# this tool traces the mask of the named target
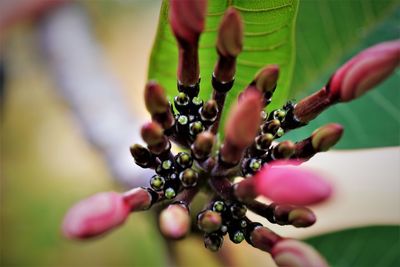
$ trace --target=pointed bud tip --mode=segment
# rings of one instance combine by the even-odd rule
[[[178,40],[181,39],[191,44],[195,44],[198,40],[200,33],[204,30],[206,10],[207,8],[207,0],[196,0],[188,1],[174,0],[170,0],[169,17],[170,24],[173,31]]]
[[[316,217],[314,213],[309,209],[304,207],[298,207],[300,208],[296,208],[289,212],[288,219],[289,223],[296,227],[308,227],[312,225],[316,222]]]
[[[225,126],[226,140],[231,143],[239,147],[244,147],[249,146],[253,142],[256,135],[258,131],[260,125],[261,119],[260,113],[262,109],[262,104],[261,102],[262,98],[260,92],[253,90],[249,90],[242,93],[241,101],[234,106],[231,112],[231,115],[228,120]]]
[[[281,142],[277,145],[277,149],[279,154],[281,158],[287,159],[291,157],[295,152],[296,145],[291,141],[289,140]]]
[[[220,24],[218,33],[217,42],[217,51],[224,56],[235,57],[242,51],[243,43],[243,26],[242,21],[240,15],[238,11],[232,7],[229,7],[225,13]]]
[[[321,152],[329,150],[332,147],[339,141],[343,133],[343,127],[339,124],[332,123],[321,127],[314,131],[311,137],[312,146],[316,151]]]
[[[163,235],[168,238],[173,239],[180,239],[184,237],[188,233],[190,225],[190,219],[188,209],[184,206],[180,204],[171,204],[165,209],[160,213],[159,219],[159,223],[160,229]]]
[[[271,252],[273,258],[278,267],[328,267],[327,263],[319,253],[313,248],[307,244],[297,240],[291,239],[285,239],[278,242],[273,248]]]
[[[195,154],[199,153],[202,154],[206,154],[210,153],[214,144],[215,136],[210,132],[206,131],[204,132],[203,132],[198,135],[197,136],[194,143],[193,144],[193,149]]]
[[[154,122],[148,122],[142,126],[141,133],[143,140],[149,145],[155,145],[162,141],[163,135],[163,130],[161,126],[158,123]]]
[[[269,92],[273,92],[276,87],[279,76],[279,66],[277,65],[268,65],[262,69],[257,73],[255,78],[254,81],[257,89],[264,93]]]
[[[148,111],[153,115],[158,113],[162,113],[167,111],[169,107],[169,104],[166,97],[164,89],[157,82],[153,81],[149,81],[146,85],[144,97],[145,99],[145,104]]]
[[[71,208],[65,216],[62,227],[63,234],[67,237],[73,239],[83,239],[93,237],[104,233],[123,223],[129,214],[129,205],[124,202],[123,198],[120,194],[113,192],[106,192],[104,193],[99,193],[81,201]]]
[[[400,40],[395,40],[378,44],[363,51],[356,55],[335,72],[331,79],[329,87],[331,97],[336,98],[343,102],[347,102],[359,97],[373,88],[388,77],[399,66],[400,60]]]
[[[319,203],[327,199],[331,195],[332,191],[331,185],[316,173],[304,168],[299,167],[287,166],[288,165],[297,164],[297,161],[285,160],[277,160],[262,169],[254,176],[255,180],[256,188],[259,194],[264,196],[279,204],[308,205]]]

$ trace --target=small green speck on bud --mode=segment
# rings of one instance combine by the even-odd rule
[[[199,121],[194,121],[196,122],[191,123],[189,127],[190,131],[191,136],[192,135],[196,135],[203,131],[204,129],[204,128],[203,124]]]
[[[198,97],[194,97],[192,100],[192,103],[196,106],[201,106],[203,105],[203,101]]]
[[[166,160],[162,162],[162,168],[166,170],[168,170],[172,168],[172,162],[170,160]]]
[[[173,199],[176,195],[176,193],[174,189],[170,187],[166,189],[164,193],[165,197],[168,199]]]
[[[175,100],[178,104],[183,105],[187,105],[189,102],[189,98],[185,93],[181,92],[176,96]]]
[[[285,132],[284,132],[283,128],[279,127],[276,133],[277,138],[278,137],[282,137],[283,136]]]
[[[254,172],[258,171],[261,167],[262,165],[262,161],[259,159],[252,159],[249,164],[250,169]]]
[[[215,201],[213,205],[213,208],[212,209],[217,212],[223,212],[225,208],[225,205],[223,201]]]
[[[163,189],[165,182],[164,178],[158,175],[155,175],[151,178],[150,183],[150,184],[152,188],[153,189],[157,191],[159,191]]]
[[[241,231],[240,230],[236,231],[232,236],[232,240],[231,238],[232,242],[233,242],[237,244],[241,243],[245,238],[244,233]]]
[[[282,109],[278,109],[274,111],[273,115],[274,119],[282,120],[286,115],[286,111]]]
[[[188,122],[188,117],[184,115],[180,115],[177,121],[178,121],[178,123],[182,125],[186,125]]]

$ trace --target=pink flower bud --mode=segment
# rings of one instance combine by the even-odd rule
[[[320,176],[313,172],[300,167],[284,166],[282,165],[296,165],[298,162],[288,161],[277,161],[266,166],[254,176],[255,188],[258,194],[262,195],[280,204],[307,205],[319,203],[328,198],[331,194],[332,190],[330,184],[323,180]]]
[[[158,123],[154,122],[150,122],[143,125],[141,130],[141,134],[144,141],[149,145],[157,145],[164,141],[164,137],[163,130],[161,126]]]
[[[356,55],[335,72],[331,79],[330,86],[330,94],[333,98],[337,98],[344,102],[350,101],[360,96],[381,82],[391,74],[399,64],[400,60],[400,40],[396,40],[382,43],[369,48]]]
[[[225,131],[227,141],[239,147],[245,147],[250,145],[254,140],[259,128],[261,119],[260,114],[262,108],[261,99],[262,101],[261,93],[252,89],[251,91],[247,91],[242,94],[243,96],[240,102],[232,109],[231,114],[226,124]]]
[[[310,246],[304,243],[297,240],[289,239],[285,239],[278,242],[272,249],[271,253],[274,260],[278,267],[328,267],[328,264],[326,262],[318,252]]]
[[[257,89],[264,93],[268,93],[271,95],[274,90],[275,90],[279,76],[279,66],[277,65],[267,65],[267,66],[260,70],[256,75],[254,82]]]
[[[130,206],[124,200],[123,196],[114,192],[106,192],[104,193],[99,193],[81,201],[71,208],[66,215],[63,222],[62,230],[65,236],[69,238],[82,239],[92,237],[106,232],[123,223],[126,219],[130,211]]]
[[[188,233],[190,225],[190,221],[189,212],[186,206],[177,204],[170,205],[160,213],[159,219],[159,223],[160,229],[163,235],[168,238],[173,239],[180,239],[184,237]]]
[[[169,108],[169,104],[166,97],[164,90],[159,84],[154,81],[149,81],[146,85],[144,96],[145,102],[146,107],[149,112],[153,115],[158,113],[162,113],[166,112]]]
[[[242,51],[243,33],[243,27],[241,19],[239,12],[234,9],[233,7],[229,7],[225,13],[220,24],[217,39],[217,49],[220,54],[227,57],[236,57]]]
[[[187,42],[192,44],[198,41],[199,34],[204,30],[204,25],[205,15],[207,7],[207,0],[170,0],[169,20],[173,31],[176,37]]]

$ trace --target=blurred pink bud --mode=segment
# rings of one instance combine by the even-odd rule
[[[300,241],[291,239],[285,239],[278,242],[272,249],[271,253],[274,260],[278,267],[328,267],[327,263],[317,251],[310,246]]]
[[[180,239],[184,237],[188,233],[190,225],[190,221],[189,212],[186,206],[179,204],[170,205],[160,213],[159,219],[159,223],[160,229],[163,235],[168,238],[173,239]]]
[[[331,186],[317,174],[309,170],[300,167],[284,166],[282,165],[295,165],[299,163],[296,161],[285,161],[277,161],[265,167],[254,176],[255,182],[255,189],[257,193],[266,197],[280,204],[307,205],[315,204],[326,200],[331,194]]]
[[[71,208],[66,215],[63,222],[62,230],[65,236],[69,238],[82,239],[92,237],[106,232],[123,223],[127,217],[130,211],[130,207],[124,200],[123,196],[114,192],[106,192],[104,193],[99,193],[81,201]]]
[[[400,40],[395,40],[382,43],[369,48],[356,55],[335,72],[331,79],[330,86],[330,93],[333,98],[337,98],[341,101],[345,102],[350,101],[360,96],[378,84],[390,75],[400,63]]]
[[[199,34],[204,30],[204,22],[207,4],[207,0],[170,0],[169,18],[172,29],[174,33],[177,38],[185,41],[192,44],[198,41]]]

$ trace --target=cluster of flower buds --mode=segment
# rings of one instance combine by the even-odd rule
[[[296,104],[289,102],[282,108],[267,113],[263,110],[271,101],[278,82],[279,66],[269,65],[262,69],[242,92],[225,125],[225,138],[220,146],[215,140],[226,96],[234,83],[236,58],[242,49],[243,27],[240,15],[234,8],[228,8],[221,20],[216,44],[218,59],[211,79],[214,90],[210,100],[204,101],[198,97],[200,82],[198,58],[198,42],[204,27],[206,4],[204,0],[188,1],[170,0],[170,23],[179,48],[178,82],[178,94],[169,102],[161,85],[154,81],[148,83],[145,90],[145,104],[153,120],[142,127],[141,133],[146,146],[136,144],[131,147],[131,153],[137,165],[156,170],[150,179],[148,188],[137,188],[123,194],[103,193],[83,201],[71,209],[64,222],[64,233],[71,238],[84,238],[101,234],[123,223],[130,212],[147,209],[156,204],[161,206],[159,214],[159,227],[165,238],[180,239],[187,235],[193,222],[203,234],[205,247],[215,252],[222,246],[225,234],[234,243],[245,241],[257,248],[270,253],[279,266],[326,266],[326,262],[311,247],[298,241],[281,237],[259,223],[251,221],[246,215],[248,210],[265,217],[270,223],[300,227],[308,227],[315,223],[316,218],[313,212],[305,207],[325,200],[331,193],[331,186],[316,174],[297,166],[316,154],[327,150],[336,144],[342,135],[342,126],[335,124],[325,125],[313,132],[309,138],[296,143],[289,141],[277,141],[287,131],[304,125],[331,104],[342,101],[349,101],[369,89],[389,74],[398,65],[399,42],[390,42],[369,49],[354,58],[337,72],[322,90]],[[207,193],[211,198],[198,213],[191,210],[192,202],[200,191]],[[171,141],[182,147],[187,152],[171,153]],[[268,205],[254,199],[261,194],[273,202]],[[360,74],[367,73],[368,78]]]

